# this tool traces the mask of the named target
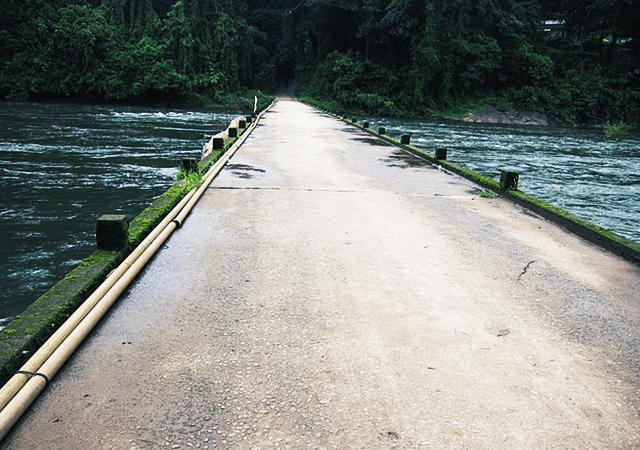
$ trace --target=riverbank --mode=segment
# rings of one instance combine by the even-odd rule
[[[440,119],[473,123],[505,124],[510,125],[548,126],[559,127],[575,127],[575,123],[558,118],[554,116],[533,111],[520,110],[509,104],[492,103],[484,100],[467,104],[460,104],[458,107],[442,111],[432,111],[429,116],[417,116],[407,111],[395,111],[390,117],[397,118],[420,119]],[[301,96],[299,100],[329,112],[342,116],[374,116],[377,114],[357,109],[349,109],[334,101],[320,100],[306,96]]]
[[[497,105],[490,105],[483,108],[467,114],[461,120],[465,122],[497,124],[516,125],[549,126],[575,126],[575,124],[559,119],[554,116],[532,111],[525,111],[517,109],[510,105],[506,107]]]

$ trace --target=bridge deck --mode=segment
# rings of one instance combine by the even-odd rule
[[[269,449],[412,449],[471,448],[476,449],[639,448],[640,274],[637,268],[502,199],[479,197],[472,182],[442,172],[298,102],[281,98],[210,187],[186,221],[5,440],[2,449],[104,449]]]

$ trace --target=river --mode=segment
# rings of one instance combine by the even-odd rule
[[[94,227],[97,218],[105,213],[124,214],[132,219],[175,182],[178,163],[184,157],[199,157],[206,133],[225,126],[236,114],[136,107],[82,105],[47,103],[0,103],[0,226],[3,231],[0,246],[0,327],[50,288],[95,249]]]
[[[372,120],[371,128],[386,126],[388,135],[399,139],[401,134],[408,133],[412,136],[411,143],[432,155],[436,147],[447,148],[447,159],[489,177],[499,180],[501,169],[509,169],[520,173],[520,190],[551,203],[640,244],[640,135],[635,133],[620,141],[606,139],[602,130],[590,129],[467,123],[457,122],[377,118]]]

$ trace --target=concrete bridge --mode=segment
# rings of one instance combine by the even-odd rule
[[[212,184],[187,219],[1,444],[3,449],[493,449],[640,449],[640,327],[640,269],[499,196],[479,195],[477,186],[300,103],[283,97],[269,112]]]

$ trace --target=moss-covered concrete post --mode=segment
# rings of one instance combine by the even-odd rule
[[[100,217],[96,224],[96,242],[99,250],[121,250],[127,247],[129,242],[129,222],[126,216],[122,215],[108,214]]]
[[[401,144],[406,145],[410,145],[410,141],[411,137],[409,134],[402,134],[401,137],[401,141],[400,139]]]
[[[198,160],[195,158],[188,157],[190,158],[183,158],[180,163],[179,167],[183,172],[188,173],[196,172],[198,169]]]
[[[239,122],[239,128],[241,128],[242,129],[247,128],[247,121],[244,119],[240,119]]]
[[[355,117],[354,116],[351,120],[354,124],[358,122],[358,119]]]
[[[517,172],[502,170],[500,180],[500,189],[505,190],[517,190],[519,181],[519,173]]]
[[[438,160],[446,160],[447,158],[447,149],[443,148],[436,148],[435,153],[435,159]]]
[[[251,124],[253,120],[251,115],[247,115],[245,118],[247,124]]]
[[[385,135],[386,133],[386,128],[384,127],[379,127],[378,129],[378,133],[381,135]]]
[[[238,128],[236,127],[229,127],[228,130],[228,134],[229,138],[237,138],[238,134]]]
[[[212,138],[212,149],[215,150],[222,150],[224,147],[224,138],[219,137],[216,137]]]
[[[370,122],[366,121],[364,121],[363,124],[363,128],[368,129],[370,126]]]

